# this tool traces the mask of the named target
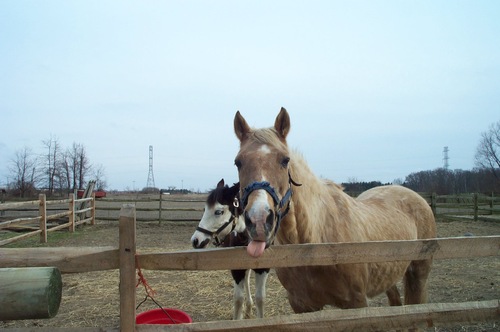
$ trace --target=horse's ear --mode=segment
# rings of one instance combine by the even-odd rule
[[[238,195],[240,187],[239,183],[240,182],[236,183],[231,187],[230,188],[230,196],[231,200]]]
[[[239,140],[242,141],[246,138],[251,129],[250,128],[246,121],[240,113],[238,110],[237,112],[234,119],[234,127],[235,133]]]
[[[274,127],[283,140],[284,139],[285,139],[289,132],[291,127],[290,118],[288,113],[285,108],[282,107],[280,111],[280,112],[276,118]]]
[[[224,187],[224,183],[225,185],[224,180],[225,179],[222,179],[218,182],[217,187],[218,188]]]

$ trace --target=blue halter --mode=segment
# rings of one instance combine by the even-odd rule
[[[279,198],[274,188],[267,181],[257,182],[253,182],[246,186],[243,191],[242,200],[243,208],[245,208],[248,202],[248,198],[251,193],[256,190],[265,190],[272,198],[274,203],[277,208],[276,213],[276,217],[277,223],[275,228],[274,235],[276,235],[280,225],[282,219],[286,216],[289,211],[290,207],[290,201],[293,193],[292,188],[292,184],[296,186],[302,186],[298,183],[292,179],[289,171],[288,170],[289,182],[289,187],[287,191],[280,201]]]

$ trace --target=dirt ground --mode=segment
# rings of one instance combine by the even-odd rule
[[[63,296],[61,306],[56,317],[50,319],[0,322],[0,328],[31,327],[118,327],[119,321],[118,270],[77,274],[63,274]],[[148,283],[156,292],[155,300],[163,306],[177,308],[186,312],[196,321],[230,320],[232,316],[232,280],[228,271],[201,272],[163,271],[143,271]],[[429,283],[429,302],[457,302],[500,299],[500,260],[496,257],[489,258],[435,261]],[[159,252],[191,249],[190,238],[197,223],[189,222],[175,223],[139,222],[137,226],[137,247],[139,252]],[[118,246],[118,221],[98,221],[97,225],[80,227],[76,233],[59,236],[49,235],[49,242],[46,246]],[[438,237],[444,237],[500,235],[500,222],[470,221],[454,221],[452,222],[438,222]],[[267,287],[266,316],[286,315],[292,313],[286,298],[286,293],[278,281],[275,274],[271,271]],[[500,331],[500,320],[496,322],[480,323],[474,325],[427,329],[431,331]],[[371,300],[371,306],[388,305],[384,295]],[[156,308],[156,304],[149,300],[139,307],[138,312]],[[137,288],[137,305],[143,300],[146,294],[143,288]],[[41,246],[34,240],[25,240],[24,246]]]

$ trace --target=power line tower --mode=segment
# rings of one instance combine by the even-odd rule
[[[154,176],[153,171],[153,147],[151,144],[149,147],[149,170],[146,188],[155,188]]]
[[[449,158],[448,153],[449,151],[448,146],[445,146],[443,150],[443,157],[444,165],[444,169],[447,170],[449,169]]]

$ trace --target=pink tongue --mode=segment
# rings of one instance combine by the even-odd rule
[[[265,249],[266,243],[262,241],[250,241],[250,242],[247,247],[247,253],[251,256],[255,258],[256,258],[260,257],[263,253]]]

